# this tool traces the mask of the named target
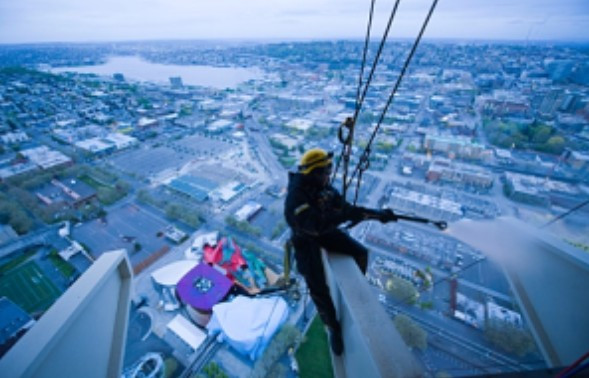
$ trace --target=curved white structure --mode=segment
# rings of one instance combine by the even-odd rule
[[[169,264],[155,271],[151,274],[151,278],[158,284],[166,287],[175,286],[181,278],[185,275],[193,268],[199,263],[195,260],[180,260]]]

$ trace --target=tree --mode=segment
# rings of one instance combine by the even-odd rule
[[[100,202],[107,205],[116,202],[116,198],[117,196],[115,191],[110,188],[102,186],[100,186],[97,190],[97,196]]]
[[[285,324],[274,336],[262,355],[258,358],[254,366],[250,377],[256,378],[257,377],[274,376],[276,375],[267,374],[272,371],[274,366],[281,357],[285,354],[289,347],[290,347],[298,342],[302,336],[299,330],[294,326],[290,324]]]
[[[282,220],[278,222],[274,228],[271,235],[271,239],[274,239],[282,234],[286,228],[286,223]]]
[[[419,294],[417,290],[414,285],[410,282],[404,279],[394,276],[390,276],[387,280],[385,284],[385,288],[394,298],[400,301],[407,302],[413,304],[418,300]]]
[[[550,153],[556,154],[560,154],[563,150],[565,146],[565,140],[562,136],[558,135],[557,136],[553,136],[549,138],[545,145],[545,150]]]
[[[22,235],[28,233],[32,226],[32,220],[27,216],[25,212],[21,210],[18,210],[11,214],[10,220],[10,224],[19,235]]]
[[[202,372],[206,377],[213,378],[227,378],[228,376],[221,368],[219,365],[214,362],[211,362],[205,366],[202,370]]]
[[[11,202],[10,197],[1,196],[0,199],[0,219],[2,224],[10,224],[16,232],[20,235],[26,234],[30,230],[33,225],[33,221],[27,214],[19,205],[18,203],[13,200]]]
[[[387,142],[379,141],[376,144],[376,151],[386,154],[390,154],[395,148],[396,147],[395,144]]]
[[[425,302],[421,302],[420,305],[421,309],[426,310],[433,309],[433,303],[430,301],[423,301]]]
[[[577,242],[566,239],[565,240],[566,242],[586,252],[589,252],[589,245],[581,243],[582,242]]]
[[[192,114],[193,113],[193,109],[191,106],[187,105],[182,105],[180,111],[180,116],[187,116]]]
[[[164,361],[164,370],[165,378],[175,377],[173,376],[175,376],[174,372],[175,373],[178,367],[178,362],[175,358],[169,357],[171,358],[166,358]]]
[[[537,143],[543,143],[547,142],[550,137],[552,133],[552,129],[550,126],[546,125],[539,125],[533,129],[531,137],[532,142]]]
[[[176,219],[177,218],[179,217],[182,210],[179,205],[173,204],[169,204],[171,205],[166,206],[165,211],[167,217]]]
[[[521,357],[536,350],[536,347],[530,332],[515,326],[507,322],[499,320],[488,320],[485,329],[485,337],[493,344],[509,353],[515,354]]]
[[[410,348],[418,347],[417,348],[423,351],[427,348],[427,333],[420,327],[411,319],[407,316],[403,314],[397,314],[394,319],[394,323],[397,330],[400,334],[407,346]]]
[[[137,197],[138,201],[145,203],[150,203],[154,200],[152,198],[147,191],[148,190],[142,189],[140,189],[137,193]]]
[[[261,232],[260,228],[253,226],[246,221],[239,221],[234,217],[230,215],[225,218],[226,223],[233,227],[242,232],[251,234],[258,237],[261,236]]]
[[[191,226],[196,228],[200,226],[201,222],[198,212],[193,209],[183,207],[176,203],[172,203],[165,207],[165,212],[167,217],[180,220]]]
[[[50,173],[38,173],[33,176],[20,184],[21,187],[25,189],[31,189],[40,187],[44,185],[50,181],[53,177],[54,176]]]
[[[119,192],[124,193],[123,196],[127,194],[131,187],[131,185],[125,181],[121,180],[117,180],[115,184],[115,187]]]

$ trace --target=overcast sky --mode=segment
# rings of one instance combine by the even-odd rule
[[[309,39],[364,38],[370,0],[0,0],[0,43],[67,41],[101,41],[163,39]],[[440,0],[426,34],[426,38],[457,38],[533,40],[564,40],[589,41],[589,0]],[[414,37],[424,18],[431,0],[402,0],[391,34],[392,37]],[[376,0],[375,35],[381,34],[395,0]]]

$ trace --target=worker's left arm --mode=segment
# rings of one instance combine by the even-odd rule
[[[337,191],[333,190],[332,193],[332,206],[336,208],[339,207],[341,214],[345,214],[345,221],[350,221],[354,223],[358,223],[365,220],[378,220],[382,222],[396,221],[397,218],[391,209],[383,209],[381,210],[368,208],[351,204],[344,200],[342,196]]]

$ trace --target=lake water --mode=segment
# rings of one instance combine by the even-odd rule
[[[69,72],[86,73],[112,77],[116,73],[122,73],[126,79],[135,81],[150,82],[161,84],[169,84],[169,77],[181,77],[184,85],[190,85],[210,87],[221,89],[232,88],[248,80],[263,78],[264,72],[256,68],[245,68],[219,67],[192,65],[176,65],[153,63],[147,61],[137,56],[116,56],[108,59],[106,64],[85,66],[60,67],[50,69],[54,73]]]

